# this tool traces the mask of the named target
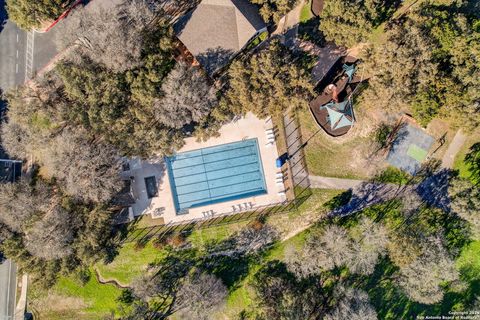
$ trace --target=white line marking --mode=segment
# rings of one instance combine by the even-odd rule
[[[16,59],[18,59],[19,53],[18,48],[16,51]]]
[[[18,75],[18,63],[16,63],[16,72]]]
[[[19,41],[19,35],[17,31],[16,38],[17,44]]]

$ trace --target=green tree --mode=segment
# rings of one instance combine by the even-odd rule
[[[265,263],[255,275],[251,282],[251,285],[255,291],[260,312],[258,319],[319,319],[324,315],[328,307],[332,293],[324,285],[322,277],[316,276],[301,280],[297,279],[291,272],[289,272],[284,264],[276,260]]]
[[[441,116],[468,130],[475,128],[480,122],[479,88],[480,70],[477,63],[480,56],[480,30],[475,27],[477,20],[461,7],[461,3],[454,2],[448,5],[438,5],[427,2],[419,5],[418,8],[402,19],[396,22],[386,34],[388,39],[384,44],[366,50],[365,69],[370,76],[369,87],[365,92],[365,101],[388,110],[400,110],[411,111],[419,122],[425,126],[436,116]]]
[[[480,238],[480,189],[469,180],[458,178],[453,178],[449,188],[449,195],[451,199],[451,205],[452,211],[462,218],[470,223],[472,233],[475,238]]]
[[[338,45],[350,47],[360,42],[366,41],[376,25],[384,2],[376,0],[332,0],[326,1],[322,12],[320,16],[321,21],[319,27],[327,40],[335,42]]]
[[[279,22],[281,18],[293,9],[299,2],[299,0],[250,0],[251,3],[257,4],[260,8],[259,12],[266,24],[267,23],[273,23],[275,24]]]
[[[65,5],[68,4],[68,1],[62,0],[43,0],[39,1],[21,0],[7,0],[6,5],[9,17],[13,21],[21,28],[25,30],[28,30],[39,27],[41,23],[49,20],[53,20],[59,17],[65,9]]]
[[[472,147],[471,145],[469,153],[465,156],[465,160],[464,161],[468,168],[468,170],[470,174],[470,179],[474,182],[479,182],[480,184],[480,142],[476,142]]]
[[[268,49],[262,51],[252,56],[250,60],[246,61],[236,61],[232,63],[228,72],[230,79],[229,84],[230,86],[225,95],[228,104],[233,112],[237,114],[251,111],[259,117],[264,118],[270,115],[280,115],[287,111],[291,111],[300,108],[306,108],[313,92],[313,87],[308,75],[299,67],[294,63],[286,48],[282,47],[278,42],[272,42]]]

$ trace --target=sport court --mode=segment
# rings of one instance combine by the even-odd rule
[[[387,160],[391,165],[407,172],[413,175],[420,169],[422,163],[427,157],[429,151],[434,142],[434,138],[428,135],[421,129],[408,124],[405,124],[399,131],[391,149],[388,155]]]

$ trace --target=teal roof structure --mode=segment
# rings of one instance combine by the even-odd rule
[[[346,75],[349,77],[349,81],[351,81],[354,73],[356,70],[356,69],[355,65],[348,65],[344,64],[343,67],[344,70]]]
[[[342,117],[338,123],[336,124],[334,129],[337,129],[348,126],[352,126],[353,125],[353,121],[349,120],[346,116],[342,115]]]
[[[330,122],[332,128],[332,130],[334,126],[343,116],[343,114],[332,109],[328,107],[327,108],[328,114]]]

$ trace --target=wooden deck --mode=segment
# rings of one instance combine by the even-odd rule
[[[336,129],[332,129],[330,122],[328,120],[328,113],[327,109],[321,107],[333,101],[332,91],[327,89],[327,84],[335,84],[337,92],[338,102],[342,102],[350,98],[356,87],[356,86],[362,82],[361,78],[355,75],[350,82],[348,77],[341,69],[342,63],[354,63],[358,60],[354,57],[346,56],[339,60],[332,68],[319,84],[322,91],[315,99],[310,102],[309,107],[312,115],[319,126],[328,134],[334,137],[340,136],[346,134],[352,126],[347,126]],[[353,121],[353,109],[349,112],[345,113],[341,111],[348,120]]]

